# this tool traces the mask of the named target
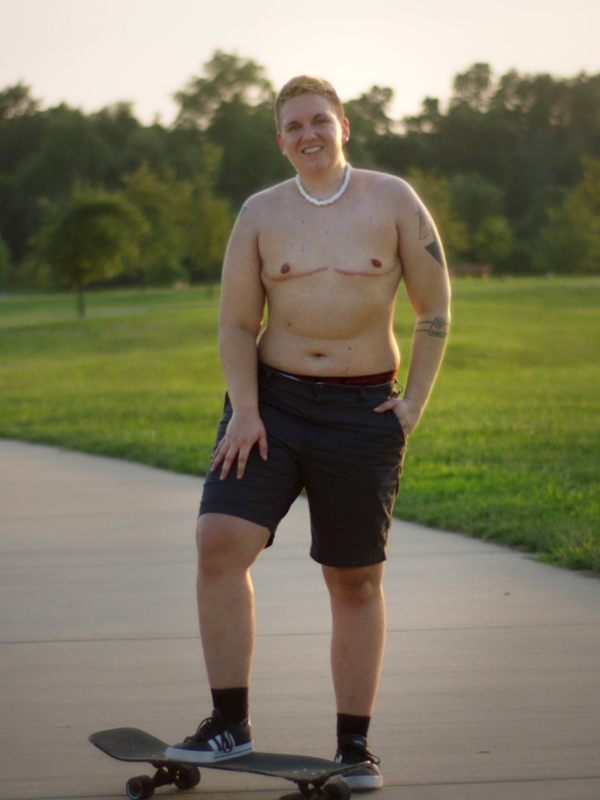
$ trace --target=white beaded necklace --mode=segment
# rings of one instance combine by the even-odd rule
[[[295,180],[298,189],[303,198],[315,206],[324,206],[333,204],[343,195],[347,188],[350,179],[351,167],[349,163],[346,163],[343,182],[339,190],[332,197],[321,200],[315,198],[307,193],[297,173]]]

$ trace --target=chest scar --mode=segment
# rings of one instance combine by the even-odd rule
[[[290,266],[286,262],[280,269],[281,274],[271,275],[267,275],[263,273],[265,278],[269,280],[278,282],[295,279],[302,278],[325,271],[327,271],[328,267],[323,267],[303,272],[290,274]]]
[[[334,268],[334,271],[337,273],[350,276],[361,276],[375,278],[382,277],[388,275],[392,273],[396,270],[396,267],[393,267],[387,270],[375,272],[369,271],[362,271],[346,270],[339,268]]]

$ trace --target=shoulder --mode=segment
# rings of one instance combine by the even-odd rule
[[[380,197],[387,201],[391,200],[402,205],[407,204],[413,209],[419,202],[418,197],[410,185],[403,179],[391,174],[368,170],[356,169],[353,173],[357,182],[357,185],[360,190]]]
[[[287,200],[293,191],[293,187],[294,181],[291,179],[261,191],[249,197],[243,205],[239,213],[239,218],[248,217],[251,219],[258,220],[266,214],[272,213],[274,209],[281,208],[281,204]]]
[[[410,226],[423,205],[413,188],[404,179],[385,173],[360,169],[354,170],[357,188],[367,203],[378,209],[383,213],[390,214],[400,229]]]

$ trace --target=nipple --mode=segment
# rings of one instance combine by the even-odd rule
[[[382,266],[382,262],[377,259],[371,259],[371,262],[374,267],[380,267]]]
[[[283,274],[287,274],[290,270],[291,269],[289,264],[287,263],[285,263],[281,266],[280,271]]]

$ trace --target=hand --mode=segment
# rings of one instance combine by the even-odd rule
[[[392,409],[400,423],[406,439],[407,439],[417,426],[421,415],[420,411],[414,402],[405,398],[392,398],[386,401],[374,409],[375,412],[381,413]]]
[[[258,447],[261,458],[266,461],[268,448],[266,431],[257,411],[247,412],[234,412],[227,426],[226,432],[212,456],[210,471],[215,471],[221,463],[222,465],[220,480],[225,480],[237,456],[237,471],[236,475],[238,479],[242,478],[251,449],[256,443]]]

